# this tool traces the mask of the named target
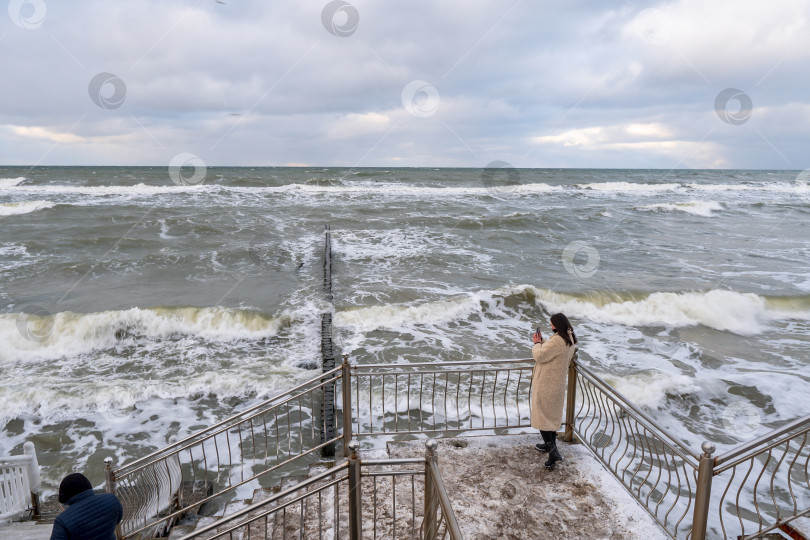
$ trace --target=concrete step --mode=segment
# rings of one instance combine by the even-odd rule
[[[225,505],[223,515],[228,516],[251,505],[251,500],[244,500],[238,499],[229,502]]]
[[[308,476],[300,475],[294,475],[292,476],[286,476],[282,478],[280,485],[280,491],[284,491],[291,488],[300,483],[308,478]]]
[[[259,488],[254,491],[253,496],[251,500],[251,505],[262,501],[270,497],[279,492],[279,488]]]
[[[334,462],[324,463],[320,462],[309,465],[308,475],[298,475],[284,476],[278,486],[254,489],[251,499],[246,500],[238,499],[229,501],[210,515],[202,516],[195,514],[189,514],[171,530],[170,538],[179,538],[193,531],[216,522],[222,518],[233,514],[252,505],[260,502],[280,492],[291,488],[313,475],[321,472],[332,466]],[[288,521],[298,521],[300,517],[296,508],[288,511]],[[233,533],[234,540],[241,538],[242,534]],[[274,529],[281,528],[270,525]],[[268,509],[262,509],[262,513]],[[228,527],[234,525],[229,523]],[[292,529],[288,524],[288,529]]]
[[[186,535],[194,531],[197,525],[194,524],[188,524],[184,525],[177,525],[172,528],[170,533],[168,537],[169,540],[175,540],[181,538]]]
[[[218,518],[211,516],[207,516],[205,517],[201,517],[197,523],[196,527],[201,528],[211,524],[215,522],[219,519]]]
[[[53,524],[41,524],[34,522],[29,521],[25,522],[19,522],[4,524],[0,524],[0,540],[49,540],[53,529]]]

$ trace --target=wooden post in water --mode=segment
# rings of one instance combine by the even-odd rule
[[[324,265],[324,288],[327,298],[327,300],[331,302],[333,298],[332,293],[332,260],[331,237],[331,230],[330,225],[326,224],[325,229]]]
[[[335,407],[335,383],[323,385],[321,405],[321,444],[335,438],[336,434]],[[321,324],[321,339],[322,369],[325,374],[335,368],[335,356],[332,338],[332,313],[323,313]],[[331,239],[330,226],[326,225],[324,253],[324,289],[328,300],[332,301],[331,278]],[[323,457],[333,457],[335,453],[335,443],[323,447],[322,452]]]

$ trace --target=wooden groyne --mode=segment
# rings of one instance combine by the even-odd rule
[[[321,444],[334,438],[336,433],[335,410],[335,383],[324,385],[321,406],[322,427],[321,432]],[[328,372],[335,368],[335,353],[332,332],[332,312],[322,313],[321,322],[321,345],[322,367],[324,373]],[[324,292],[329,303],[333,300],[332,289],[332,266],[331,229],[328,223],[325,227],[324,260]],[[331,444],[324,447],[322,453],[326,457],[332,457],[335,453],[335,445]]]

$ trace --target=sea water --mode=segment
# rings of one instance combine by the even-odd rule
[[[101,483],[104,457],[114,456],[117,464],[134,459],[313,376],[320,363],[320,313],[333,312],[337,346],[356,362],[432,362],[529,357],[530,333],[538,326],[548,335],[550,313],[567,313],[580,340],[580,359],[696,450],[707,439],[726,449],[808,413],[810,386],[810,192],[796,171],[457,169],[209,168],[203,183],[177,186],[163,167],[5,167],[0,176],[0,454],[20,453],[24,441],[34,441],[49,491],[68,471],[79,470]],[[325,224],[332,226],[334,300],[323,294],[322,256]]]

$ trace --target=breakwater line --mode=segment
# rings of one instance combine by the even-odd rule
[[[321,432],[321,443],[334,439],[336,434],[335,419],[335,383],[330,383],[323,386],[323,394],[321,404],[322,427]],[[324,373],[331,372],[335,367],[335,355],[332,331],[332,312],[324,312],[321,318],[321,345],[322,367]],[[333,298],[332,291],[332,260],[331,237],[331,228],[329,224],[325,225],[324,243],[324,289],[327,299],[331,302]],[[335,453],[335,443],[323,447],[322,454],[326,457],[332,457]]]

